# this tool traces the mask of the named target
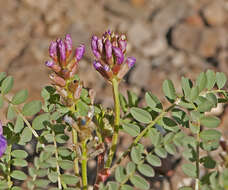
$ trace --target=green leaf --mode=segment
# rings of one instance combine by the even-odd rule
[[[155,150],[154,150],[157,155],[162,158],[166,158],[167,156],[167,152],[164,148],[160,147],[155,147]]]
[[[199,92],[203,91],[206,87],[207,83],[207,78],[205,73],[203,72],[204,73],[200,73],[200,74],[197,78],[196,82],[196,86],[198,86]]]
[[[26,90],[22,90],[17,93],[16,94],[13,98],[12,100],[12,104],[13,104],[17,105],[25,102],[28,96],[28,91]]]
[[[199,91],[198,86],[196,86],[192,88],[190,94],[190,100],[192,101],[196,100],[199,94]]]
[[[122,122],[124,123],[122,123],[123,131],[129,134],[134,137],[138,135],[140,132],[140,127],[134,124]]]
[[[45,179],[36,179],[35,182],[34,182],[37,187],[47,187],[49,185],[50,181]]]
[[[190,126],[190,130],[191,130],[193,134],[198,134],[200,131],[200,126],[199,126],[195,123],[191,122],[189,128]]]
[[[134,162],[130,162],[127,164],[126,171],[128,175],[129,175],[133,173],[134,171],[135,173],[136,168],[136,164],[135,166]]]
[[[4,104],[4,100],[1,94],[0,95],[0,110],[2,108]]]
[[[214,95],[216,94],[210,93],[209,93],[207,94],[206,95],[207,100],[211,102],[213,104],[213,108],[214,106],[216,109],[218,101],[216,96]]]
[[[123,112],[127,112],[128,111],[128,107],[127,102],[125,98],[122,94],[119,94],[119,98],[121,107],[123,111]]]
[[[126,177],[125,173],[124,172],[124,167],[122,166],[118,166],[115,171],[115,180],[120,183],[124,181]]]
[[[177,96],[176,95],[175,89],[173,84],[171,80],[165,80],[163,83],[162,89],[163,87],[163,92],[170,102],[171,101],[173,103]]]
[[[71,153],[71,151],[67,148],[63,147],[59,147],[58,150],[59,154],[62,156],[66,157],[70,155]]]
[[[137,95],[133,92],[129,91],[127,91],[128,98],[128,102],[130,107],[137,106],[139,99]]]
[[[13,157],[22,159],[23,158],[27,158],[28,154],[26,151],[22,150],[15,150],[11,152],[11,154]]]
[[[10,175],[12,178],[20,180],[26,180],[27,179],[27,175],[23,172],[18,170],[14,170]]]
[[[139,164],[137,168],[139,172],[145,176],[150,177],[154,177],[155,173],[152,167],[146,164]]]
[[[204,97],[200,96],[199,96],[197,100],[196,101],[196,102],[198,106],[197,110],[200,112],[207,112],[211,110],[213,106],[213,104],[208,100]]]
[[[155,111],[156,111],[160,112],[162,109],[162,105],[159,99],[154,95],[148,92],[146,92],[145,97],[145,98],[147,105]]]
[[[118,190],[118,183],[110,181],[109,181],[107,185],[108,186],[108,190]]]
[[[45,99],[43,100],[47,100],[51,97],[50,96],[54,94],[56,90],[54,87],[50,86],[46,86],[42,89],[41,94],[41,96]]]
[[[49,174],[48,172],[48,178],[52,183],[56,183],[58,180],[58,176],[57,172],[53,171],[52,170]]]
[[[14,132],[16,133],[20,133],[21,131],[24,127],[24,122],[22,117],[18,115],[17,118],[16,123],[14,127]]]
[[[206,157],[202,157],[200,160],[201,164],[202,162],[205,168],[211,169],[215,168],[216,164],[216,161],[214,160],[209,156],[204,156]]]
[[[3,80],[1,87],[1,92],[2,94],[6,94],[12,89],[14,82],[14,80],[12,76],[9,76]]]
[[[125,185],[127,184],[121,186],[121,190],[133,190],[133,187],[129,185]]]
[[[130,112],[134,118],[135,119],[140,122],[143,123],[147,124],[151,122],[152,121],[152,117],[151,117],[150,113],[140,108],[134,107],[133,106],[130,110]]]
[[[186,164],[183,164],[182,167],[183,172],[187,175],[193,178],[196,178],[197,177],[196,166],[190,163]]]
[[[64,174],[62,175],[61,176],[61,180],[65,183],[69,185],[71,185],[76,184],[79,180],[79,178],[75,176]]]
[[[70,169],[74,168],[72,167],[74,166],[72,161],[68,160],[59,160],[58,162],[60,167],[65,170]]]
[[[131,153],[130,153],[132,161],[137,164],[139,164],[140,163],[142,159],[142,154],[141,156],[142,152],[141,149],[137,146],[135,146],[131,149]]]
[[[175,155],[177,151],[176,152],[176,148],[174,144],[168,143],[166,145],[165,143],[165,148],[168,153],[172,155]]]
[[[5,72],[1,72],[0,75],[0,82],[4,79],[5,79],[7,75],[6,74]]]
[[[220,89],[224,87],[227,80],[227,78],[225,74],[221,72],[217,72],[216,75],[216,82],[219,89]]]
[[[190,94],[191,90],[191,83],[189,79],[184,77],[182,77],[181,80],[181,84],[185,97],[187,97],[188,98]]]
[[[80,116],[87,116],[89,110],[89,106],[81,100],[80,99],[77,101],[76,108],[77,106],[77,110]]]
[[[14,110],[14,107],[10,104],[8,107],[7,116],[8,121],[9,120],[13,120],[16,116],[16,114]]]
[[[220,119],[218,117],[214,116],[204,116],[200,118],[200,123],[204,126],[210,128],[216,128],[220,123]]]
[[[16,166],[24,167],[28,165],[27,161],[26,160],[18,159],[13,159],[12,162],[13,165]]]
[[[152,128],[153,129],[150,128],[148,132],[148,137],[150,138],[151,142],[154,146],[158,146],[161,142],[161,137],[162,139],[161,135],[156,129]]]
[[[21,141],[25,143],[26,142],[27,142],[31,141],[32,137],[32,133],[30,129],[27,127],[25,127],[21,134]]]
[[[161,161],[160,158],[154,155],[150,154],[148,154],[146,158],[147,162],[153,166],[158,167],[162,166],[161,165]]]
[[[2,189],[3,190],[8,188],[8,184],[7,181],[3,180],[5,181],[1,180],[0,183],[0,189]]]
[[[137,188],[144,190],[148,190],[150,187],[149,183],[143,178],[140,176],[133,176],[129,178],[131,179],[130,180],[133,185]]]
[[[11,190],[22,190],[21,187],[14,186]]]
[[[26,104],[25,104],[22,110],[23,115],[28,116],[32,116],[39,112],[41,109],[42,105],[40,101],[36,100],[30,102]]]
[[[49,114],[47,113],[43,113],[45,114],[42,114],[38,116],[34,119],[32,123],[32,127],[36,130],[40,130],[45,128],[45,120],[46,122],[49,121]]]
[[[214,86],[216,81],[216,77],[215,72],[211,70],[207,70],[206,74],[207,80],[207,86],[206,86],[208,90],[211,90]]]
[[[61,144],[65,143],[69,140],[69,136],[68,136],[64,134],[59,134],[57,135],[56,136],[56,142]]]
[[[218,140],[219,140],[221,136],[221,132],[220,132],[216,130],[210,129],[208,130],[203,130],[200,134],[200,138],[205,141]]]

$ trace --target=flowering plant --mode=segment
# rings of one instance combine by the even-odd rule
[[[228,147],[220,131],[215,129],[220,125],[219,117],[208,114],[220,104],[228,103],[228,92],[222,89],[225,85],[227,80],[225,74],[209,70],[200,74],[195,83],[183,76],[181,80],[182,93],[177,93],[171,80],[165,80],[162,86],[163,92],[170,106],[165,107],[157,97],[150,92],[145,92],[145,107],[141,106],[140,99],[135,93],[128,91],[128,97],[124,97],[119,91],[119,84],[127,73],[134,65],[137,60],[133,57],[126,57],[127,47],[126,35],[106,31],[101,38],[93,36],[91,42],[91,48],[95,58],[93,66],[113,88],[114,109],[104,108],[95,102],[95,90],[85,88],[77,73],[85,51],[85,45],[80,45],[73,51],[72,38],[68,33],[64,39],[58,39],[50,43],[49,54],[51,59],[44,64],[51,70],[50,79],[52,85],[44,87],[41,93],[44,102],[34,100],[27,103],[28,91],[24,90],[19,91],[11,99],[8,95],[13,86],[14,81],[12,76],[7,76],[5,72],[0,73],[0,108],[7,106],[6,123],[0,122],[0,189],[18,190],[26,187],[31,190],[40,189],[63,189],[67,190],[78,189],[86,190],[90,187],[94,189],[129,190],[135,188],[146,190],[154,186],[150,178],[160,175],[157,171],[164,163],[164,159],[168,156],[175,155],[179,152],[187,161],[182,165],[183,172],[194,180],[189,186],[182,184],[181,190],[218,189],[228,189]],[[119,157],[116,153],[119,146],[118,142],[120,130],[132,136],[132,143]],[[96,173],[94,170],[94,179],[88,181],[90,174],[87,163],[91,160],[96,160]],[[210,153],[220,148],[221,153],[216,161]],[[171,178],[174,169],[167,169],[162,175]],[[149,146],[142,143],[143,138],[151,141]],[[124,160],[128,160],[126,167],[122,164]],[[33,147],[32,151],[27,149],[28,145]]]

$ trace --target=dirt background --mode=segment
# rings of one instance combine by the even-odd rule
[[[197,74],[209,68],[228,74],[228,0],[0,0],[0,71],[4,71],[15,77],[15,85],[13,93],[23,88],[29,89],[30,99],[35,99],[40,98],[40,91],[49,81],[48,76],[49,70],[44,66],[44,62],[49,59],[48,54],[48,48],[50,41],[63,36],[67,33],[71,33],[75,46],[82,42],[87,46],[85,58],[80,63],[80,70],[79,74],[81,79],[85,81],[85,86],[96,89],[97,95],[97,102],[103,102],[107,107],[112,105],[111,91],[110,87],[93,68],[91,63],[93,59],[90,49],[90,41],[92,34],[102,35],[103,31],[109,29],[127,34],[128,40],[128,56],[135,56],[137,60],[136,65],[127,76],[125,82],[121,86],[121,91],[126,95],[126,89],[130,89],[142,96],[146,89],[151,91],[162,99],[161,85],[164,79],[168,78],[173,80],[176,87],[180,90],[180,80],[181,76],[185,76],[195,79]],[[181,185],[180,183],[191,183],[188,178],[182,177],[183,175],[177,167],[176,173],[171,180],[174,184],[173,189]],[[228,131],[226,127],[228,121],[227,114],[228,110],[221,108],[222,123],[220,127],[226,139],[228,136]],[[168,180],[161,180],[165,190],[171,189]],[[162,189],[159,182],[157,189]],[[0,113],[2,119],[4,113]]]

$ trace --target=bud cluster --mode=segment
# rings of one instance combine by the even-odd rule
[[[118,78],[117,79],[121,80],[130,69],[134,66],[136,59],[133,57],[128,57],[125,61],[125,56],[127,44],[126,36],[123,34],[119,35],[115,33],[108,30],[108,31],[103,34],[102,38],[98,38],[96,35],[92,36],[91,45],[92,51],[96,59],[93,64],[94,68],[105,78],[110,81],[114,76]]]
[[[57,39],[56,41],[52,41],[49,47],[49,56],[50,56],[52,60],[50,61],[46,61],[46,66],[50,68],[53,72],[49,76],[52,82],[55,86],[57,91],[64,97],[68,97],[69,91],[72,95],[72,99],[79,99],[82,88],[82,83],[78,81],[73,80],[76,73],[78,69],[78,64],[85,52],[85,46],[83,45],[79,45],[75,50],[74,55],[72,52],[73,49],[72,44],[72,40],[71,35],[67,34],[64,39]]]

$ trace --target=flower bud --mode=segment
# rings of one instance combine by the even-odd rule
[[[75,75],[78,69],[78,63],[75,63],[71,70],[69,78],[70,76],[70,78],[73,77]]]
[[[74,93],[74,97],[75,99],[79,99],[81,95],[82,87],[82,83],[79,83]]]
[[[136,58],[132,57],[128,57],[126,61],[126,63],[127,63],[129,68],[132,68],[134,65],[136,61]]]
[[[105,47],[106,57],[108,60],[112,58],[112,46],[111,42],[107,39],[105,42]]]
[[[118,65],[122,64],[124,60],[124,56],[120,48],[114,47],[113,46],[113,51],[116,58],[116,62]]]
[[[53,71],[57,73],[61,71],[61,67],[53,62],[54,61],[47,61],[46,60],[45,65],[53,70]]]
[[[65,43],[67,54],[68,57],[72,51],[72,39],[70,34],[67,34],[65,37]]]
[[[49,75],[49,77],[54,83],[55,84],[59,86],[64,87],[66,85],[66,81],[61,77],[53,73]]]
[[[104,53],[103,52],[103,44],[102,39],[98,39],[97,42],[97,48],[100,54]]]
[[[118,41],[118,45],[122,52],[125,53],[126,51],[127,44],[126,37],[125,35],[121,35],[121,36]]]
[[[83,56],[85,52],[85,46],[84,45],[80,45],[80,46],[76,48],[75,53],[75,55],[77,62],[80,61]]]
[[[57,42],[52,41],[50,44],[49,49],[49,55],[55,62],[57,59]]]
[[[92,36],[91,45],[92,51],[95,51],[93,50],[97,51],[98,47],[97,45],[98,37],[94,35]]]
[[[60,39],[57,40],[58,46],[58,47],[60,55],[60,60],[62,64],[63,62],[63,65],[65,65],[66,57],[66,50],[65,43]]]
[[[111,74],[110,69],[108,65],[103,67],[103,65],[99,62],[95,60],[93,64],[94,68],[105,78],[109,80],[111,76],[109,75]]]

